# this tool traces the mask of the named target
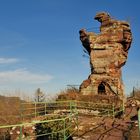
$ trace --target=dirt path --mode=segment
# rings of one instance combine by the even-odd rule
[[[111,117],[102,117],[84,116],[79,116],[79,127],[78,136],[74,136],[73,139],[76,140],[140,140],[138,129],[138,121],[137,110],[137,106],[133,104],[128,104],[125,109],[125,113],[117,116],[113,118]]]

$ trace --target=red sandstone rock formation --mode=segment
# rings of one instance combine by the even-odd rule
[[[90,57],[91,73],[91,74],[88,79],[83,82],[80,87],[80,91],[84,94],[93,94],[97,95],[98,94],[115,95],[120,96],[120,99],[122,99],[124,93],[121,72],[121,68],[126,62],[128,54],[128,51],[130,47],[132,40],[132,36],[130,28],[129,23],[128,23],[124,21],[119,21],[111,18],[109,14],[104,12],[101,12],[96,15],[94,19],[99,21],[101,23],[100,30],[100,34],[97,34],[92,32],[88,32],[84,29],[83,29],[79,31],[80,35],[80,39],[84,47],[87,51]]]

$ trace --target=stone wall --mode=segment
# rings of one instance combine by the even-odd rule
[[[91,94],[95,94],[95,95],[99,94],[119,96],[121,100],[122,99],[124,95],[124,89],[122,80],[121,69],[125,64],[127,59],[128,53],[132,40],[132,36],[130,27],[128,23],[124,21],[120,21],[118,20],[112,19],[108,13],[102,12],[96,15],[94,19],[100,22],[101,24],[100,28],[100,32],[101,33],[97,34],[93,32],[87,32],[84,28],[79,31],[80,35],[80,39],[84,48],[85,48],[90,57],[91,74],[89,76],[87,80],[83,81],[83,82],[80,87],[80,92],[85,95]]]

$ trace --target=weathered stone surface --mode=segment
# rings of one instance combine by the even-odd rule
[[[81,93],[84,94],[94,94],[96,95],[101,93],[102,94],[119,96],[121,100],[122,99],[124,95],[122,79],[121,72],[121,68],[126,62],[128,54],[128,51],[130,47],[132,40],[132,36],[129,24],[128,23],[124,21],[120,21],[112,19],[108,13],[103,12],[99,13],[95,16],[95,20],[97,20],[101,23],[100,30],[100,34],[97,34],[93,32],[87,32],[84,28],[79,31],[80,35],[80,39],[83,45],[90,57],[91,73],[87,80],[86,80],[81,84],[80,89]]]

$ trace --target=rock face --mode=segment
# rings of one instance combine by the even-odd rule
[[[101,23],[100,30],[100,34],[97,34],[93,32],[87,32],[84,28],[79,31],[80,35],[80,39],[84,48],[85,48],[90,57],[91,73],[88,78],[87,80],[83,81],[83,82],[80,87],[80,92],[85,95],[91,94],[108,95],[119,96],[122,100],[124,92],[123,89],[123,85],[121,73],[121,67],[125,65],[127,59],[128,53],[132,40],[132,36],[130,28],[129,23],[112,19],[108,13],[102,12],[96,15],[94,19],[99,21]]]

